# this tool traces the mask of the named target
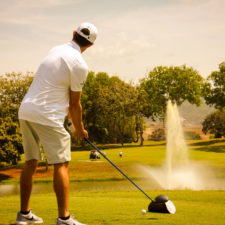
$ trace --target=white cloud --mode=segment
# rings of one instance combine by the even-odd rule
[[[186,3],[190,3],[194,1],[195,0],[178,0],[179,2]]]
[[[110,43],[102,43],[106,46],[104,46],[104,58],[106,54],[108,57],[117,56],[124,56],[133,53],[137,51],[147,50],[155,47],[155,44],[152,43],[151,40],[146,37],[147,36],[140,35],[134,36],[136,37],[128,38],[128,36],[124,33],[118,33],[120,34],[116,35],[115,34],[114,41]],[[101,47],[97,47],[90,50],[92,54],[95,54],[97,52],[103,52],[102,50],[97,50],[103,48],[103,46],[99,46]]]
[[[36,65],[42,57],[52,45],[65,42],[71,34],[74,25],[78,24],[84,19],[92,22],[98,27],[99,33],[96,44],[85,52],[84,56],[91,69],[98,71],[104,71],[110,74],[118,74],[128,79],[137,79],[144,76],[148,69],[158,65],[180,65],[185,63],[199,70],[203,75],[207,75],[213,70],[217,69],[220,62],[224,60],[225,44],[225,15],[224,11],[225,7],[225,1],[221,0],[183,0],[171,1],[172,3],[154,5],[146,4],[141,4],[135,9],[130,9],[128,5],[126,11],[119,14],[109,12],[101,7],[100,1],[96,1],[95,7],[91,11],[85,12],[75,11],[76,13],[70,14],[63,8],[57,6],[70,5],[76,9],[76,4],[83,4],[83,1],[87,1],[87,5],[91,0],[55,0],[42,0],[38,1],[32,0],[21,0],[19,1],[11,0],[11,2],[20,2],[20,5],[5,6],[0,12],[0,22],[6,25],[14,24],[17,29],[23,25],[30,29],[24,36],[21,34],[20,39],[24,38],[28,42],[33,42],[32,38],[36,37],[35,43],[30,43],[31,49],[38,45],[42,47],[43,52],[36,54],[35,63],[34,59],[24,58],[24,61],[29,60],[24,66],[35,64]],[[23,52],[19,53],[14,52],[15,57],[23,57]],[[10,32],[17,35],[12,37],[18,38],[18,32],[10,30]],[[58,10],[51,10],[54,5]],[[8,42],[4,38],[4,46]],[[7,63],[11,66],[11,60]],[[10,25],[8,29],[12,29]],[[22,65],[18,63],[18,67]]]
[[[78,4],[87,0],[37,0],[16,0],[15,2],[17,5],[17,7],[26,8],[40,8],[51,7],[58,6],[71,5]]]
[[[156,6],[151,8],[144,8],[133,11],[128,11],[117,17],[111,18],[107,18],[102,22],[98,22],[99,30],[104,30],[105,23],[110,29],[109,35],[103,32],[102,37],[97,41],[97,45],[88,51],[85,56],[92,69],[99,71],[103,70],[113,74],[119,74],[127,80],[131,79],[137,80],[145,75],[147,71],[155,66],[162,65],[179,65],[186,64],[193,67],[199,71],[203,76],[209,75],[212,71],[217,69],[220,62],[224,60],[225,44],[225,24],[224,26],[225,17],[224,10],[225,2],[221,0],[205,0],[201,1],[193,1],[188,4],[173,4]]]

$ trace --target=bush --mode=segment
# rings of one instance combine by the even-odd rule
[[[20,159],[20,155],[23,151],[22,143],[22,139],[21,135],[19,131],[19,127],[17,122],[13,122],[11,118],[9,117],[8,117],[3,120],[4,119],[0,118],[0,162],[5,162],[8,164],[16,165]]]
[[[187,131],[184,133],[185,139],[190,140],[200,140],[201,138],[201,137],[197,132],[191,131]]]
[[[165,130],[163,128],[159,128],[155,130],[154,130],[150,136],[149,140],[150,139],[151,140],[158,141],[162,141],[166,139]]]
[[[0,75],[0,163],[2,164],[6,163],[15,165],[20,160],[20,156],[23,152],[22,141],[21,133],[19,129],[18,118],[18,110],[22,100],[28,89],[33,79],[33,73],[28,73],[25,75],[18,73],[8,73],[10,74]]]

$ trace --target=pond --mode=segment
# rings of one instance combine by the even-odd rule
[[[128,180],[114,180],[112,181],[72,181],[70,184],[70,190],[73,191],[101,191],[120,190],[136,190],[136,186],[135,188]],[[3,184],[5,185],[0,185],[0,196],[11,195],[15,195],[19,194],[20,188],[19,189],[19,184]],[[53,192],[53,185],[52,181],[47,183],[35,183],[33,187],[32,193],[49,193]],[[141,188],[145,190],[159,189],[161,188],[157,185],[151,182],[149,182],[145,180],[137,180],[139,181],[135,181]]]

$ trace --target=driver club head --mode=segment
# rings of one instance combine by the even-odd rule
[[[158,196],[149,204],[148,209],[149,212],[165,213],[174,214],[176,212],[176,208],[172,202],[173,201],[170,201],[167,195],[160,195]]]

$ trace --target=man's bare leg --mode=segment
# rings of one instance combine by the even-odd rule
[[[21,174],[20,181],[20,191],[21,207],[21,211],[22,211],[26,212],[30,210],[29,203],[31,193],[33,184],[33,176],[36,170],[37,165],[38,161],[34,159],[31,160],[27,161],[26,161],[23,169]]]
[[[67,162],[63,163],[55,164],[54,167],[54,189],[56,194],[58,206],[58,216],[61,217],[67,217],[70,215],[69,212],[69,172],[68,167],[69,163]]]

